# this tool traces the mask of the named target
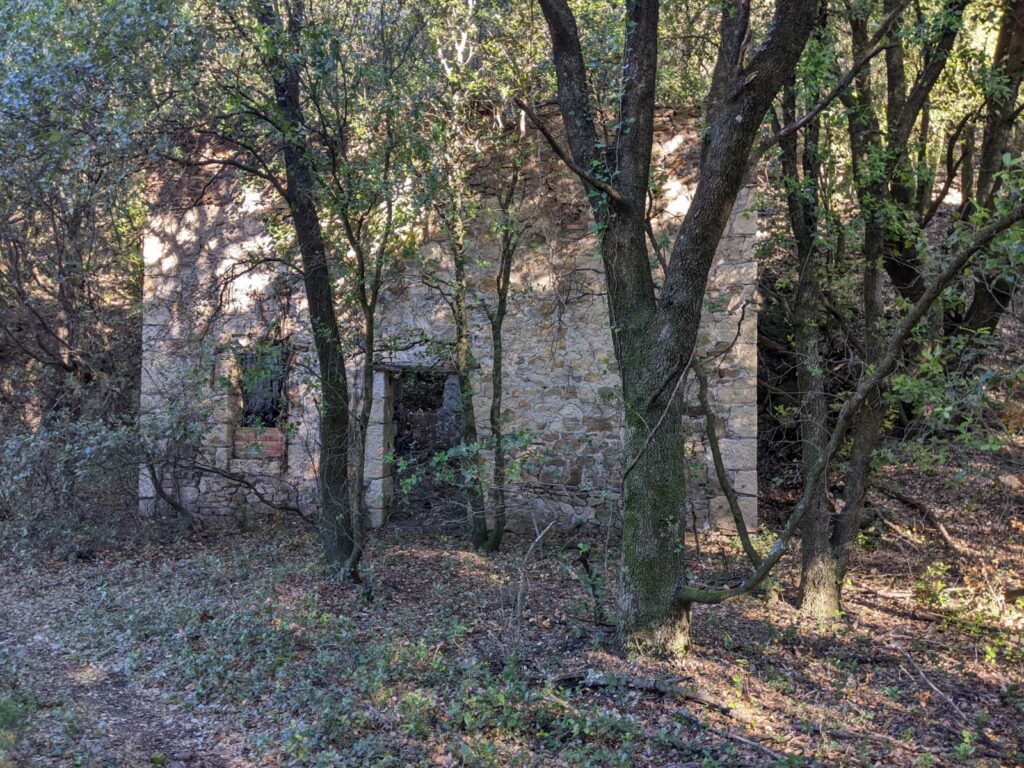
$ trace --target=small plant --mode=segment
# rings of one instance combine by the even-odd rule
[[[586,590],[589,600],[582,605],[591,615],[593,622],[600,624],[606,621],[604,606],[605,584],[602,572],[595,567],[591,559],[592,552],[591,545],[581,541],[576,548],[577,556],[572,563],[567,563],[567,572],[570,577],[581,584]]]
[[[9,753],[17,744],[33,707],[30,699],[15,692],[14,694],[0,695],[0,768],[13,768],[14,764],[11,760]]]
[[[402,728],[413,737],[424,738],[428,736],[431,730],[436,700],[432,693],[415,690],[403,695],[398,706],[402,720]]]
[[[928,565],[921,577],[915,584],[914,591],[916,600],[923,605],[929,607],[945,607],[950,601],[948,578],[951,570],[950,565],[941,561],[937,561]]]
[[[977,735],[973,732],[969,730],[964,730],[961,735],[962,737],[960,743],[953,749],[953,755],[955,759],[962,762],[966,762],[973,754],[975,750],[975,743],[977,739]]]

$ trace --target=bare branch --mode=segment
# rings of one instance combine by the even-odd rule
[[[524,100],[516,98],[515,103],[527,115],[555,153],[569,169],[588,185],[605,194],[617,203],[628,209],[632,208],[619,191],[610,184],[592,175],[573,161],[568,151],[560,144],[537,114]]]

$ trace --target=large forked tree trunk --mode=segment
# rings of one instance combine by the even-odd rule
[[[320,420],[320,457],[319,476],[321,503],[319,527],[328,568],[341,573],[351,561],[346,577],[356,578],[355,563],[351,558],[355,544],[348,472],[349,404],[347,375],[333,296],[332,281],[316,201],[316,183],[306,147],[301,140],[304,121],[300,98],[300,72],[294,60],[285,55],[281,46],[276,50],[270,62],[276,100],[286,136],[283,149],[286,178],[285,196],[291,215],[302,262],[304,283],[318,363],[322,397]],[[260,23],[276,36],[284,33],[282,20],[269,5],[262,7],[258,15]],[[297,40],[303,21],[295,5],[291,5],[287,33]]]
[[[676,396],[675,380],[663,387],[672,377],[672,359],[656,357],[657,348],[667,335],[674,335],[670,327],[658,327],[655,308],[647,302],[631,302],[619,290],[619,301],[611,300],[613,318],[631,318],[617,322],[615,332],[617,359],[620,369],[625,410],[625,455],[628,461],[623,478],[624,505],[620,599],[620,620],[624,638],[634,647],[672,653],[684,652],[688,646],[690,606],[676,602],[676,593],[681,584],[684,506],[686,489],[681,399]],[[601,247],[606,265],[626,263],[633,251],[640,251],[647,260],[642,221],[613,218]],[[617,276],[613,272],[608,277],[610,287]],[[639,263],[638,253],[632,261]]]
[[[603,231],[600,247],[604,267],[615,353],[620,370],[625,416],[624,516],[620,597],[620,632],[626,645],[666,653],[684,650],[689,638],[689,603],[680,598],[686,586],[681,530],[684,496],[684,442],[676,386],[694,351],[708,273],[718,244],[746,175],[751,147],[773,96],[792,73],[815,20],[816,0],[779,2],[767,37],[748,60],[750,4],[739,0],[726,3],[722,9],[721,42],[709,99],[700,178],[692,204],[676,237],[660,296],[655,289],[646,242],[645,206],[651,160],[657,62],[659,2],[638,0],[627,4],[622,93],[614,142],[607,150],[599,146],[589,95],[588,76],[575,17],[565,0],[539,0],[549,28],[558,85],[558,98],[571,156],[569,167],[584,180],[594,217]]]

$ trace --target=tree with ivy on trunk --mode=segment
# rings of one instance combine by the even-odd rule
[[[717,61],[707,97],[699,179],[692,203],[675,237],[661,290],[656,290],[646,238],[646,203],[652,159],[653,123],[658,73],[659,3],[655,0],[635,0],[626,4],[619,101],[612,142],[599,143],[595,112],[590,99],[589,74],[576,17],[566,0],[539,0],[550,34],[560,110],[569,149],[556,149],[583,182],[600,238],[615,356],[621,376],[625,421],[624,509],[620,598],[620,633],[628,646],[666,653],[684,651],[689,643],[690,606],[702,596],[687,584],[682,532],[684,496],[684,437],[677,385],[694,352],[708,274],[718,242],[747,177],[750,153],[764,117],[777,92],[792,74],[816,19],[816,0],[779,2],[761,40],[752,21],[750,2],[735,0],[722,4]],[[536,123],[535,110],[522,102]]]

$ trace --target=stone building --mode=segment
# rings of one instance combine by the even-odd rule
[[[300,278],[278,256],[287,246],[287,227],[273,222],[279,208],[270,194],[246,186],[235,177],[193,175],[155,182],[144,247],[143,422],[152,428],[153,462],[140,477],[140,507],[146,512],[165,502],[208,520],[231,519],[278,507],[312,516],[317,502],[317,371]],[[526,229],[513,266],[512,295],[504,330],[504,416],[507,431],[519,431],[523,470],[510,492],[510,516],[521,523],[556,515],[565,520],[605,520],[616,514],[621,470],[621,408],[601,266],[586,200],[576,179],[541,145],[526,170],[526,190],[519,218]],[[371,423],[367,436],[366,491],[373,525],[380,525],[396,510],[415,516],[420,499],[401,491],[397,456],[425,455],[458,442],[459,387],[447,359],[454,326],[444,298],[412,267],[391,275],[381,300]],[[708,283],[699,353],[709,374],[723,457],[749,523],[756,521],[756,219],[750,190],[743,190],[719,248]],[[656,208],[655,234],[674,233],[692,197],[698,152],[691,124],[662,114],[655,149],[664,180]],[[687,419],[692,435],[686,461],[692,483],[687,520],[702,526],[732,519],[714,478],[693,385],[689,382]],[[487,435],[491,365],[490,328],[483,311],[476,311],[472,328],[476,388],[472,401],[483,436]],[[475,259],[476,302],[492,301],[493,270],[486,265],[497,252],[486,202],[467,241]],[[425,232],[420,247],[425,258],[444,262],[444,244],[437,232]],[[355,399],[360,359],[350,354]]]

